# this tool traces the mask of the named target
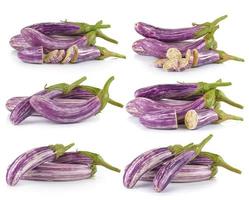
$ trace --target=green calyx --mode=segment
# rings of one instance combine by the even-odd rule
[[[66,146],[65,146],[61,144],[49,145],[50,148],[55,152],[56,156],[56,158],[60,157],[61,156],[69,149],[73,146],[74,146],[74,143],[72,143],[70,144]]]
[[[217,81],[218,82],[209,83],[203,82],[199,82],[197,83],[198,87],[194,94],[197,95],[202,95],[209,91],[218,87],[220,87],[229,86],[233,84],[231,82],[227,82]]]
[[[79,153],[90,158],[91,160],[92,158],[93,163],[91,164],[96,165],[100,165],[106,168],[116,172],[120,172],[120,169],[117,168],[113,166],[108,163],[98,154],[86,151],[79,151]]]
[[[91,171],[92,169],[91,176],[92,176],[97,172],[97,168],[96,165],[91,165]]]
[[[74,89],[80,86],[81,83],[87,79],[85,76],[81,78],[70,84],[65,83],[61,83],[57,84],[47,87],[45,85],[45,89],[49,91],[55,90],[59,90],[63,91],[64,94],[68,94],[70,92]]]
[[[207,108],[211,108],[215,105],[216,101],[215,89],[213,89],[205,93],[203,97],[204,97],[205,103],[205,107]]]
[[[194,145],[195,144],[192,143],[188,144],[184,146],[177,144],[178,145],[169,146],[170,151],[175,155],[178,155],[188,149]]]
[[[97,59],[100,60],[102,60],[109,57],[123,58],[124,60],[126,57],[127,56],[114,52],[110,51],[107,49],[103,47],[97,46],[96,46],[99,50],[101,54]]]
[[[244,59],[236,56],[230,55],[223,51],[219,50],[215,50],[219,55],[220,56],[220,60],[215,63],[221,63],[225,62],[229,60],[240,61],[240,62],[244,62]]]
[[[238,169],[233,167],[224,161],[224,160],[220,155],[208,152],[202,152],[201,151],[200,156],[208,157],[208,158],[213,161],[213,165],[216,166],[220,166],[227,169],[228,170],[229,170],[236,173],[240,174],[242,173],[241,170]]]
[[[101,102],[101,107],[99,112],[101,112],[105,107],[109,100],[109,88],[111,84],[114,79],[114,76],[113,76],[109,78],[106,82],[102,90],[101,89],[97,95]]]
[[[214,165],[212,165],[210,171],[211,169],[211,174],[210,179],[214,177],[218,172],[218,167]]]
[[[107,24],[103,24],[103,21],[101,20],[97,22],[97,23],[93,25],[87,24],[89,23],[73,22],[66,22],[69,23],[76,25],[80,27],[80,30],[75,33],[75,35],[80,35],[85,34],[89,32],[98,30],[99,29],[103,29],[110,28],[111,26]]]
[[[227,15],[223,15],[225,16],[222,16],[216,19],[212,22],[206,22],[201,24],[193,23],[191,24],[194,26],[200,26],[201,28],[200,30],[195,33],[195,38],[199,38],[207,34],[208,33],[213,32],[213,31],[219,22],[225,19],[226,17],[227,19]]]
[[[228,114],[223,111],[219,109],[215,109],[215,111],[218,115],[219,118],[218,121],[215,122],[216,124],[221,123],[228,120],[232,120],[243,121],[243,118],[235,115]]]
[[[91,31],[85,34],[85,35],[87,38],[87,45],[92,46],[96,44],[96,39],[97,35],[96,37],[96,31]]]
[[[240,104],[235,102],[230,99],[220,90],[216,89],[216,101],[221,101],[226,103],[230,105],[238,108],[243,109],[243,105]]]
[[[195,151],[196,155],[199,155],[201,153],[202,149],[209,141],[213,136],[211,133],[209,136],[208,136],[199,143],[200,144],[194,145],[189,145],[189,147],[185,149],[185,151],[189,151],[191,150]]]
[[[220,26],[216,26],[209,34],[208,32],[204,38],[205,42],[205,45],[206,49],[217,49],[218,45],[218,44],[214,37],[214,33],[219,27]]]
[[[97,95],[100,91],[101,89],[96,87],[84,85],[82,85],[78,87],[89,92],[95,95]],[[123,104],[120,103],[110,98],[109,97],[108,103],[112,104],[113,105],[118,107],[123,108]]]

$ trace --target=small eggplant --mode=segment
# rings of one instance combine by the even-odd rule
[[[227,15],[220,17],[215,20],[212,22],[208,22],[201,24],[196,24],[192,27],[175,29],[166,29],[157,27],[141,22],[136,23],[135,28],[136,31],[143,36],[149,38],[153,38],[161,41],[168,42],[176,42],[185,40],[196,39],[206,35],[208,33],[212,31],[217,25],[220,21],[224,20],[227,16]]]
[[[23,180],[45,181],[73,181],[86,179],[91,177],[95,174],[97,169],[95,165],[89,166],[90,165],[74,164],[69,164],[59,163],[47,162],[40,165],[24,174],[21,178]]]
[[[172,178],[171,183],[186,183],[204,181],[209,180],[215,176],[217,172],[217,166],[207,165],[196,165],[188,164],[184,166],[175,174],[176,175]],[[156,175],[158,168],[157,168],[153,170],[149,172],[148,172],[142,176],[140,180],[143,181],[151,181],[151,183]]]
[[[169,84],[165,84],[155,85],[147,87],[142,88],[135,91],[135,97],[143,97],[155,100],[168,99],[172,99],[181,100],[188,99],[193,97],[197,97],[204,94],[210,90],[214,89],[218,87],[229,86],[233,84],[230,82],[216,82],[210,83],[202,82],[198,82],[196,83],[185,83]]]
[[[209,135],[208,137],[203,140],[200,144],[191,146],[191,147],[163,164],[157,172],[156,175],[153,180],[153,183],[155,191],[160,192],[166,188],[168,184],[172,181],[173,177],[187,164],[196,157],[200,154],[201,150],[212,137],[212,135]]]
[[[14,160],[14,161],[9,167],[7,171],[6,178],[6,182],[11,186],[12,186],[16,185],[23,175],[30,170],[31,170],[43,163],[55,160],[55,159],[64,154],[64,152],[70,148],[75,144],[71,144],[66,146],[59,144],[55,144],[57,145],[53,145],[36,148],[28,151],[24,153]]]

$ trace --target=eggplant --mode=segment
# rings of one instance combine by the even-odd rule
[[[9,167],[6,174],[6,181],[8,185],[12,186],[16,185],[24,174],[30,170],[31,170],[43,163],[55,160],[55,159],[64,154],[64,152],[70,148],[74,145],[72,142],[72,144],[65,146],[61,144],[46,146],[32,149],[22,154],[14,160],[12,164]]]
[[[210,83],[202,82],[198,82],[196,83],[187,83],[167,84],[163,84],[150,86],[142,88],[139,89],[135,91],[135,97],[143,97],[155,100],[168,99],[174,99],[179,100],[190,99],[194,96],[194,99],[199,96],[204,94],[210,90],[214,89],[218,87],[229,86],[233,84],[230,82],[216,82]]]
[[[196,39],[204,36],[208,33],[212,31],[217,25],[218,23],[228,17],[227,16],[227,15],[219,17],[212,22],[208,22],[201,24],[196,24],[192,27],[175,29],[168,29],[156,27],[152,25],[150,25],[146,23],[140,22],[136,23],[135,28],[136,31],[143,36],[147,38],[153,38],[161,41],[168,42],[176,42],[185,40]]]
[[[27,43],[34,47],[41,46],[45,49],[48,50],[64,49],[68,49],[70,47],[74,45],[76,45],[79,47],[83,47],[87,45],[87,37],[85,36],[82,37],[73,41],[62,40],[54,39],[50,37],[45,35],[34,29],[30,28],[25,28],[21,30],[21,35],[23,36]]]
[[[104,47],[94,46],[80,47],[80,48],[76,45],[72,46],[65,50],[63,49],[58,49],[51,51],[46,54],[43,53],[43,47],[40,46],[23,49],[18,52],[18,57],[24,62],[35,64],[47,63],[56,64],[77,63],[92,60],[102,60],[109,57],[123,58],[127,58],[123,55],[115,52],[110,51]]]
[[[189,110],[186,114],[184,118],[185,126],[189,129],[196,129],[200,128],[209,124],[216,123],[220,123],[227,120],[236,120],[243,121],[243,118],[233,115],[228,114],[223,111],[219,109],[201,109],[199,110]]]
[[[163,164],[157,172],[153,180],[153,183],[155,191],[160,192],[166,188],[168,184],[172,181],[173,177],[187,164],[196,157],[200,154],[201,150],[212,137],[212,135],[210,135],[204,139],[200,144],[192,146],[188,149],[171,159]]]
[[[205,165],[196,165],[188,164],[184,166],[175,174],[176,175],[172,178],[171,183],[187,183],[204,181],[209,180],[214,177],[217,173],[217,166]],[[156,167],[156,169],[146,173],[140,179],[140,181],[148,181],[152,182],[154,178],[156,175],[158,169]]]
[[[60,163],[46,162],[29,171],[23,175],[21,179],[23,180],[44,181],[72,181],[81,180],[85,179],[90,178],[95,174],[97,169],[95,165],[89,166],[90,165],[74,164],[68,164]]]

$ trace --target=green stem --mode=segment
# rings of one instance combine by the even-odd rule
[[[225,62],[229,60],[240,61],[240,62],[244,62],[244,59],[236,56],[230,55],[225,52],[220,50],[216,50],[216,51],[219,55],[220,56],[220,60],[215,63],[221,63]]]
[[[77,87],[84,81],[88,78],[84,76],[84,77],[81,78],[70,84],[65,83],[61,83],[57,84],[47,87],[45,85],[45,89],[49,91],[55,90],[59,90],[63,91],[64,94],[67,94]]]
[[[110,51],[107,49],[103,47],[97,46],[96,46],[100,51],[101,54],[102,55],[97,58],[98,60],[102,60],[109,57],[124,58],[125,60],[126,56],[123,55],[115,52]]]
[[[97,96],[98,96],[101,102],[101,107],[99,112],[100,112],[104,109],[106,105],[109,100],[109,88],[111,83],[114,79],[114,76],[113,76],[109,78],[106,82],[103,88],[98,94]]]
[[[106,167],[106,168],[117,172],[121,172],[119,171],[121,170],[113,166],[108,163],[98,154],[86,151],[79,151],[79,153],[88,157],[92,159],[93,160],[93,164],[96,165],[100,165]]]
[[[97,37],[99,37],[109,42],[116,44],[118,44],[118,41],[110,37],[105,34],[100,30],[97,30],[96,33]]]
[[[209,91],[218,87],[223,87],[232,85],[232,83],[230,82],[224,82],[218,81],[220,82],[209,83],[203,82],[199,82],[197,83],[198,87],[195,93],[195,95],[200,95],[204,94]]]
[[[190,149],[195,151],[197,155],[199,155],[202,149],[209,141],[213,136],[211,133],[209,136],[208,136],[199,143],[199,144],[191,146]]]
[[[243,121],[243,118],[238,116],[233,115],[225,113],[225,112],[219,109],[217,110],[215,110],[218,115],[219,119],[219,120],[214,123],[219,123],[223,122],[227,120],[232,120]]]
[[[216,89],[216,101],[221,101],[226,103],[230,105],[238,108],[243,109],[243,105],[240,104],[235,102],[230,99],[220,90]]]
[[[97,168],[96,165],[92,165],[91,167],[92,173],[91,171],[91,176],[92,176],[97,172]]]
[[[234,167],[233,167],[224,161],[224,160],[220,155],[208,152],[202,152],[201,151],[200,156],[208,157],[211,161],[212,160],[214,165],[223,167],[233,172],[241,174],[241,171],[238,169]]]
[[[81,86],[80,87],[80,88],[89,92],[95,95],[97,95],[100,91],[102,89],[100,89],[96,87],[83,85]],[[112,104],[113,105],[118,107],[123,108],[123,104],[120,103],[110,98],[109,97],[108,103]]]
[[[208,33],[206,35],[204,38],[205,42],[205,47],[208,49],[217,49],[218,44],[217,43],[217,42],[214,37],[214,33],[219,27],[220,26],[216,26],[212,29],[214,30],[212,30]]]
[[[96,31],[91,31],[85,34],[85,35],[87,38],[87,44],[90,46],[95,45],[96,41]]]
[[[207,108],[212,108],[215,104],[216,100],[216,96],[215,89],[213,89],[209,91],[204,94],[205,106]]]
[[[69,149],[73,146],[74,146],[74,143],[72,143],[70,144],[66,146],[65,146],[61,144],[50,145],[50,148],[55,152],[56,156],[56,158],[60,157],[61,156]]]

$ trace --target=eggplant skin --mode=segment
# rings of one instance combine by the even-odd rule
[[[131,162],[127,167],[124,174],[123,179],[123,183],[125,187],[130,188],[134,187],[135,185],[142,175],[161,164],[161,163],[167,159],[171,158],[173,155],[170,150],[166,147],[162,147],[164,148],[159,148],[150,150],[140,155]]]
[[[18,51],[31,47],[32,46],[28,43],[26,41],[22,36],[23,35],[20,34],[13,36],[10,40],[9,42],[10,46]]]
[[[200,26],[195,26],[187,28],[173,29],[167,29],[156,27],[146,23],[142,22],[139,22],[135,24],[135,29],[138,33],[147,38],[153,38],[161,41],[168,42],[175,42],[193,39],[196,39],[195,34],[203,28]]]
[[[18,157],[9,167],[7,171],[6,177],[6,181],[8,185],[12,186],[16,185],[23,175],[30,170],[36,167],[45,162],[52,161],[56,158],[55,154],[53,150],[47,146],[43,147],[36,148],[26,152]]]
[[[55,101],[53,100],[40,95],[35,95],[37,96],[33,96],[30,100],[30,103],[36,112],[38,113],[45,118],[46,118],[57,123],[74,123],[85,120],[86,119],[97,114],[99,111],[101,107],[101,103],[98,97],[93,97],[87,101],[82,103],[81,106],[77,104],[78,105],[66,107],[61,105],[56,105]]]

